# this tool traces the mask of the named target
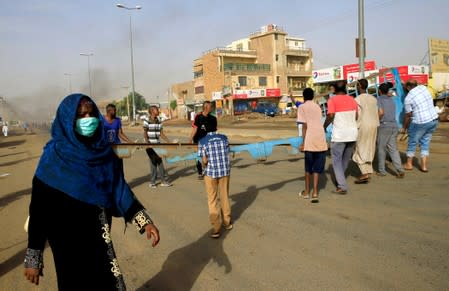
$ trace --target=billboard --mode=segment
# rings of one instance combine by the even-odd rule
[[[342,66],[335,66],[337,67],[333,67],[317,70],[312,71],[313,82],[316,83],[330,82],[334,81],[343,80],[343,76],[342,71],[343,71]]]
[[[428,66],[408,65],[410,66],[401,66],[397,67],[400,78],[403,83],[411,79],[415,80],[420,84],[428,84],[429,74],[428,76],[429,70]],[[390,70],[391,69],[385,68],[387,69],[379,69],[379,83],[390,81],[390,82],[394,83],[394,79],[393,75]]]
[[[238,99],[255,98],[266,97],[264,96],[271,97],[267,94],[272,94],[273,92],[269,90],[279,90],[279,95],[280,93],[280,89],[248,89],[246,90],[235,90],[234,93],[234,99]]]
[[[223,95],[221,91],[215,91],[217,92],[212,92],[212,100],[219,100],[223,98]]]
[[[358,80],[359,78],[359,72],[357,71],[358,72],[347,73],[347,82],[350,83],[351,83]],[[378,77],[374,78],[367,78],[369,85],[370,86],[375,85],[378,81]],[[365,71],[365,77],[369,77],[369,76],[374,74],[378,74],[379,70],[367,70],[369,71]]]
[[[352,73],[359,73],[360,71],[360,67],[358,63],[353,64],[345,65],[343,67],[343,78],[346,80],[348,80],[348,74],[350,74],[355,75]],[[365,61],[364,69],[365,71],[365,76],[368,76],[367,72],[372,71],[376,69],[376,66],[375,61]]]
[[[449,73],[449,40],[445,40],[433,38],[429,38],[429,53],[431,69],[432,72]]]
[[[281,95],[281,90],[278,88],[274,88],[272,89],[266,89],[266,97],[280,97]]]

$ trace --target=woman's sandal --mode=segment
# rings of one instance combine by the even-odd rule
[[[312,196],[311,201],[309,202],[314,203],[318,203],[319,201],[318,195],[316,196]]]
[[[309,194],[305,195],[305,190],[302,190],[299,194],[299,196],[305,199],[309,199],[310,197],[310,195]]]

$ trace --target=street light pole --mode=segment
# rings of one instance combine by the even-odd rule
[[[80,53],[81,56],[87,56],[88,64],[88,71],[89,85],[89,89],[90,97],[93,98],[92,93],[91,75],[90,70],[90,57],[93,56],[93,53]]]
[[[69,84],[69,91],[70,95],[72,93],[72,89],[71,76],[73,74],[68,73],[64,73],[65,76],[68,76]]]
[[[131,80],[132,92],[133,112],[133,122],[135,123],[136,119],[136,115],[135,96],[135,87],[134,70],[133,51],[132,30],[132,15],[130,12],[129,17],[129,28],[130,48],[130,52],[131,72]],[[117,8],[122,8],[130,11],[133,10],[139,10],[143,7],[139,6],[132,7],[128,7],[122,4],[116,4]]]
[[[359,78],[364,78],[365,76],[365,47],[364,26],[364,0],[358,0],[358,37],[359,41],[358,42],[359,58],[359,62],[360,74]]]

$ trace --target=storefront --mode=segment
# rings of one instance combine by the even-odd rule
[[[265,89],[255,89],[239,90],[235,90],[233,95],[234,114],[236,115],[251,112],[255,112],[264,113],[268,111],[278,111],[277,107],[281,96],[281,90],[277,88],[269,88]]]

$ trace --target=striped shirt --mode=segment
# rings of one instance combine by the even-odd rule
[[[162,125],[158,119],[156,118],[155,120],[151,119],[151,115],[150,117],[144,119],[143,126],[144,129],[147,130],[148,142],[153,144],[154,143],[160,143],[160,136],[162,129]]]
[[[206,157],[208,161],[204,174],[212,178],[218,178],[231,175],[230,174],[229,146],[227,136],[214,132],[210,132],[199,141],[198,152],[199,157]]]
[[[436,112],[434,108],[433,99],[430,93],[425,86],[419,85],[411,90],[405,98],[404,103],[405,112],[408,113],[412,112],[412,122],[416,124],[422,124],[427,123],[434,120],[438,118],[438,114]]]

